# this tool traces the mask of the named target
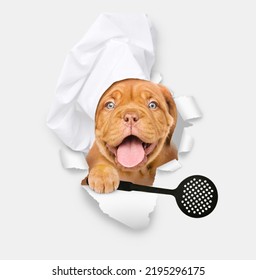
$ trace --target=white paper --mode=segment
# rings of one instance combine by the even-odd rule
[[[175,159],[171,161],[166,163],[167,164],[162,165],[159,167],[158,168],[159,171],[172,172],[173,172],[179,169],[180,167],[181,169],[181,165],[178,160]]]
[[[179,97],[175,97],[175,101],[177,108],[177,109],[181,116],[184,121],[186,121],[202,117],[202,114],[200,110],[193,97],[191,96],[181,96]]]
[[[181,153],[186,153],[191,151],[194,143],[194,141],[193,137],[189,134],[188,130],[190,129],[186,127],[183,130],[182,137],[180,143],[178,152]]]
[[[87,162],[86,162],[84,153],[80,152],[77,152],[73,151],[67,147],[60,149],[60,157],[62,165],[65,169],[71,169],[88,170],[89,168]]]
[[[150,219],[149,215],[155,208],[158,195],[156,194],[140,192],[132,191],[129,192],[125,191],[116,191],[112,193],[108,194],[99,194],[90,189],[89,186],[85,186],[84,188],[99,204],[100,209],[106,214],[110,217],[122,223],[131,228],[136,229],[141,229],[147,227],[149,223]]]

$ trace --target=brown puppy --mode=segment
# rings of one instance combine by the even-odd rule
[[[114,191],[118,187],[120,180],[130,181],[137,184],[152,185],[153,183],[157,167],[169,161],[177,158],[177,152],[175,148],[171,143],[171,138],[176,124],[177,116],[176,106],[170,93],[164,86],[147,81],[135,79],[127,79],[113,84],[104,94],[99,102],[96,113],[95,124],[95,135],[96,139],[87,157],[87,161],[89,166],[89,175],[81,183],[86,184],[88,178],[90,187],[95,191],[99,193],[108,193]]]

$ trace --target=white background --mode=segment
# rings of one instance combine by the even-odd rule
[[[0,110],[0,173],[0,259],[256,259],[255,197],[256,193],[255,175],[256,137],[255,131],[256,57],[256,1],[243,0],[239,1],[172,0],[142,1],[95,0],[15,1],[10,0],[0,3],[0,91],[1,95]],[[209,217],[196,220],[183,215],[170,197],[160,197],[149,227],[140,231],[134,231],[110,219],[99,210],[97,205],[80,186],[80,180],[86,175],[82,172],[68,172],[61,167],[59,156],[60,142],[46,126],[46,118],[54,93],[55,87],[65,56],[69,50],[83,35],[101,12],[147,12],[158,33],[157,58],[155,69],[164,75],[163,83],[171,88],[176,95],[193,95],[205,116],[190,129],[195,141],[193,152],[181,158],[182,168],[174,174],[170,186],[175,187],[186,177],[193,174],[203,174],[214,181],[219,191],[219,203],[216,209]]]

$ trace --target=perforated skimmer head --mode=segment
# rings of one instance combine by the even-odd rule
[[[198,218],[204,217],[210,214],[214,209],[217,203],[218,199],[218,193],[216,188],[214,184],[211,180],[204,176],[200,175],[193,175],[183,180],[176,189],[170,189],[160,188],[138,185],[128,182],[121,181],[118,189],[126,191],[137,191],[154,193],[165,194],[174,196],[179,207],[183,213],[191,217]]]
[[[218,199],[218,193],[216,188],[213,182],[209,179],[203,176],[199,175],[196,175],[188,177],[181,182],[176,190],[176,194],[174,194],[178,205],[182,212],[189,216],[193,217],[198,218],[206,216],[211,213],[214,209],[217,203]]]

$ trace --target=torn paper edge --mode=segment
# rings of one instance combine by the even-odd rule
[[[101,211],[109,217],[135,230],[139,230],[145,228],[149,225],[150,219],[150,214],[154,211],[157,201],[158,194],[152,194],[146,196],[142,193],[130,192],[115,192],[111,194],[99,194],[91,190],[89,186],[82,186],[87,192],[98,204]],[[85,159],[85,155],[81,152],[75,152],[68,148],[69,147],[64,147],[60,152],[60,157],[63,168],[68,169],[72,169],[79,170],[88,171],[88,166]],[[129,208],[130,205],[133,205],[133,213]],[[120,209],[125,209],[123,213]],[[114,210],[111,211],[111,205]],[[143,199],[144,203],[140,204]],[[130,213],[128,218],[127,213]],[[117,211],[116,209],[121,208]],[[127,211],[125,214],[125,210]]]
[[[63,168],[68,169],[84,170],[88,170],[89,168],[87,163],[85,157],[84,153],[80,152],[77,152],[72,150],[66,146],[60,150],[60,157]]]
[[[149,225],[151,212],[152,213],[156,206],[157,202],[158,194],[151,193],[147,193],[147,197],[143,192],[135,192],[133,191],[129,192],[117,191],[110,194],[99,194],[90,189],[89,186],[82,186],[92,198],[98,203],[100,208],[102,212],[111,218],[135,230],[144,229]],[[127,208],[133,205],[129,211],[122,212],[122,209],[129,209]],[[105,201],[108,201],[106,206]],[[143,204],[140,202],[143,201]]]
[[[178,160],[175,159],[171,161],[166,163],[166,164],[159,166],[161,167],[156,168],[161,171],[168,172],[173,172],[179,169],[180,167],[181,169],[181,165]]]
[[[187,153],[191,151],[194,143],[194,141],[193,137],[189,134],[188,129],[190,128],[185,127],[183,130],[181,140],[178,151],[179,155],[181,153]]]
[[[175,103],[178,111],[182,118],[185,122],[189,120],[197,119],[202,117],[202,115],[201,111],[194,98],[192,97],[194,96],[181,96],[177,97],[174,97]]]

